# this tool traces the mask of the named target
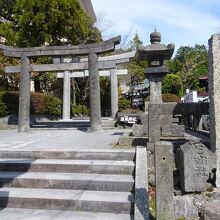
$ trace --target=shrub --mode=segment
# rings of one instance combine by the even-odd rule
[[[0,92],[0,117],[6,116],[8,114],[7,110],[7,106],[5,104],[2,100],[2,97],[4,93],[2,92]]]
[[[18,114],[19,98],[19,93],[17,92],[3,92],[2,99],[3,102],[6,106],[9,114]]]
[[[72,105],[72,114],[75,116],[88,116],[89,114],[89,110],[87,106],[85,105]]]
[[[167,93],[169,94],[162,94],[162,99],[164,103],[169,102],[178,102],[176,103],[180,102],[180,98],[176,95],[175,94],[171,94]],[[150,96],[147,96],[145,99],[145,101],[150,101]]]
[[[59,98],[47,95],[45,95],[44,102],[44,114],[51,115],[60,115],[61,113],[61,106],[62,102]]]
[[[31,104],[30,102],[31,108],[31,113],[34,114],[39,114],[56,115],[60,115],[61,113],[61,106],[62,102],[59,98],[40,93],[31,93]],[[1,116],[9,114],[18,114],[19,102],[19,93],[17,92],[0,92],[0,117]]]
[[[120,100],[119,98],[119,102],[118,105],[119,111],[122,111],[132,106],[130,105],[131,103],[131,102],[125,98],[121,98]]]
[[[31,96],[31,113],[34,114],[45,114],[45,94],[41,93],[32,93]]]
[[[173,94],[162,94],[162,99],[164,103],[169,102],[176,102],[176,103],[180,102],[180,99],[177,95]]]

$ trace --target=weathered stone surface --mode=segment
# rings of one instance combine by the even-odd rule
[[[220,98],[219,100],[220,88],[219,86],[220,82],[220,34],[214,34],[209,41],[209,60],[208,58],[209,64],[209,88],[210,110],[210,134],[211,146],[211,150],[216,153],[217,159],[217,164],[216,183],[217,187],[220,187],[220,114],[219,116],[220,108]]]
[[[188,192],[196,192],[205,191],[207,186],[206,182],[209,178],[209,175],[216,166],[216,158],[213,152],[209,150],[206,146],[196,139],[195,141],[190,141],[184,144],[177,150],[176,155],[176,161],[177,169],[179,170],[181,178],[181,187],[183,191]]]
[[[160,104],[149,104],[148,115],[148,134],[149,142],[156,142],[160,141],[160,132],[161,134],[160,127]]]
[[[156,210],[157,214],[156,219],[159,220],[173,220],[174,218],[173,187],[173,147],[171,143],[169,142],[156,142],[155,145],[155,161],[156,183]]]
[[[203,207],[206,202],[213,200],[210,196],[206,196],[205,194],[207,193],[203,194],[192,195],[193,199],[193,203],[197,209],[198,211],[198,213],[202,213],[203,211]]]
[[[162,136],[171,137],[183,137],[184,135],[185,130],[184,125],[172,124],[167,124],[169,125],[165,125],[161,126]]]
[[[143,126],[143,131],[144,135],[148,135],[148,112],[144,112],[141,116],[141,122]]]
[[[145,70],[145,75],[147,79],[148,77],[150,84],[150,103],[155,104],[163,103],[162,102],[162,89],[161,91],[162,80],[163,76],[167,74],[169,72],[167,67],[164,64],[164,60],[169,60],[174,52],[174,48],[175,48],[174,44],[170,44],[167,46],[163,45],[165,44],[160,44],[161,39],[161,35],[159,32],[155,31],[156,32],[151,33],[150,38],[151,45],[144,46],[142,45],[138,47],[138,50],[139,58],[143,60],[147,60],[149,64],[147,68]]]
[[[136,150],[136,160],[135,189],[135,203],[134,220],[150,220],[149,212],[148,197],[148,182],[147,163],[147,152],[145,147],[140,147],[138,146]]]
[[[101,129],[101,113],[100,94],[100,86],[98,69],[97,62],[98,64],[98,59],[97,54],[93,53],[90,53],[88,57],[89,69],[89,79],[90,99],[90,131],[93,132],[100,131]]]
[[[203,213],[202,215],[204,220],[219,220],[220,218],[220,200],[212,200],[214,201],[210,201],[204,204],[203,209]]]
[[[147,138],[145,137],[138,137],[130,136],[126,135],[128,136],[123,136],[118,139],[118,145],[123,146],[128,146],[132,147],[141,146],[146,146],[147,144]]]
[[[64,55],[62,56],[75,55],[87,55],[92,51],[97,54],[100,54],[113,51],[115,50],[115,46],[120,43],[122,37],[118,36],[117,37],[104,41],[100,43],[95,43],[76,46],[69,46],[71,45],[65,46],[54,46],[40,47],[22,48],[18,48],[2,45],[0,43],[0,48],[4,50],[4,55],[8,56],[9,57],[22,57],[23,53],[24,54],[28,57],[45,56],[59,56]]]
[[[69,71],[64,71],[63,88],[63,106],[62,119],[65,120],[70,120],[70,112],[71,96],[71,91],[70,80]]]
[[[132,132],[135,137],[140,137],[144,136],[145,133],[144,132],[143,125],[135,124],[133,124],[132,128]]]
[[[220,188],[215,188],[212,194],[213,199],[218,200],[220,200]]]
[[[193,220],[199,219],[198,213],[198,209],[196,207],[193,203],[193,197],[189,196],[185,195],[187,196],[175,196],[174,199],[174,206],[175,218],[185,217],[187,219],[195,219]]]
[[[116,68],[111,70],[111,115],[114,120],[116,116],[116,115],[118,111],[118,85],[117,72]]]
[[[179,123],[179,118],[174,118],[173,115],[161,115],[160,118],[161,125],[165,125],[175,123]]]
[[[19,110],[18,127],[18,131],[20,132],[24,132],[29,131],[30,127],[30,121],[29,116],[30,118],[30,74],[28,70],[28,66],[30,65],[30,61],[29,61],[28,57],[27,57],[23,55],[21,58],[21,73],[19,91]]]
[[[150,81],[150,102],[151,104],[155,104],[162,103],[162,77],[160,78],[151,78]]]

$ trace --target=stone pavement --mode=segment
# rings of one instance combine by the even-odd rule
[[[91,133],[83,131],[77,130],[32,130],[26,133],[20,133],[15,130],[0,130],[0,150],[14,150],[12,149],[21,150],[54,150],[89,149],[110,149],[113,143],[117,141],[118,138],[122,135],[125,130],[123,129],[116,129],[112,130],[105,130],[95,133]]]

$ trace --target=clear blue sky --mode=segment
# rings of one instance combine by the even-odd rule
[[[208,39],[215,33],[220,33],[220,0],[158,0],[154,1],[150,0],[92,0],[93,6],[97,15],[101,12],[105,14],[104,19],[113,25],[104,32],[104,37],[105,39],[119,35],[124,35],[131,31],[130,38],[133,38],[134,34],[137,32],[145,45],[149,43],[149,35],[155,28],[162,33],[162,43],[166,44],[171,43],[175,43],[177,48],[180,46],[193,46],[196,44],[201,44],[208,45]]]

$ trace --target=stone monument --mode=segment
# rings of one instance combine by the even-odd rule
[[[215,154],[211,151],[203,144],[199,141],[195,141],[190,141],[184,144],[177,150],[176,155],[176,162],[177,168],[179,171],[181,178],[181,187],[184,192],[201,192],[206,190],[207,188],[207,182],[212,172],[216,167],[216,161]]]
[[[208,77],[209,85],[209,94],[210,104],[209,108],[210,118],[210,133],[211,149],[216,155],[217,163],[216,184],[217,187],[220,187],[220,101],[219,97],[220,93],[220,86],[219,88],[220,82],[220,34],[214,34],[209,41],[209,73]]]

